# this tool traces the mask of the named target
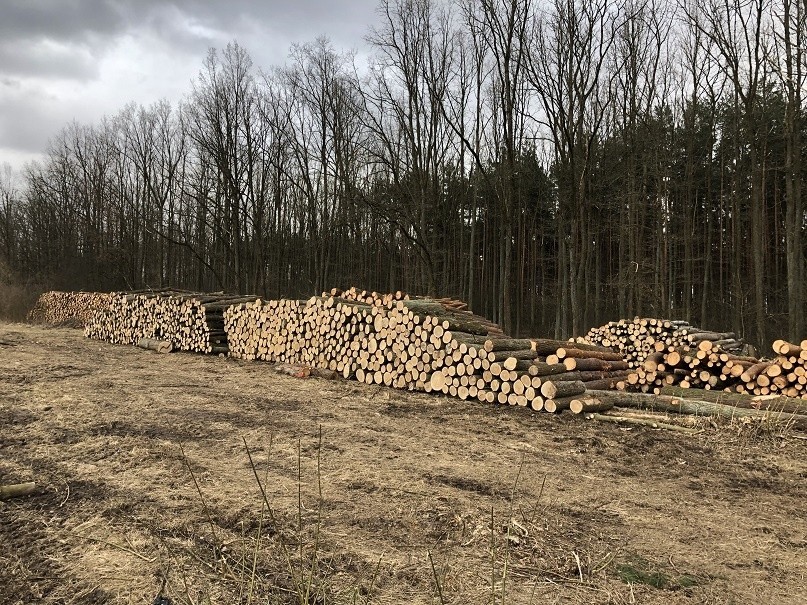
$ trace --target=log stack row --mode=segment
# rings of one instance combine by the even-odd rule
[[[629,368],[620,355],[601,347],[562,341],[506,338],[499,327],[485,321],[445,299],[396,297],[377,303],[378,297],[335,296],[330,294],[305,301],[288,300],[254,301],[230,307],[224,314],[224,326],[229,338],[229,355],[244,359],[303,365],[331,370],[362,382],[428,392],[439,392],[465,399],[529,407],[536,410],[558,411],[568,408],[583,410],[596,404],[585,397],[586,388],[613,388],[616,382],[628,375]]]
[[[684,388],[697,388],[737,393],[746,393],[759,396],[778,395],[793,398],[807,398],[807,339],[796,344],[778,340],[773,345],[776,355],[768,360],[729,354],[708,341],[703,341],[696,348],[688,347],[650,356],[620,387],[647,392],[660,393],[664,387],[677,386]]]
[[[95,312],[85,326],[85,336],[118,344],[136,345],[144,338],[170,343],[173,350],[224,354],[228,353],[227,336],[224,327],[224,311],[231,305],[255,298],[222,294],[203,294],[178,291],[151,291],[136,293],[115,293],[105,307]]]
[[[661,353],[684,348],[696,348],[706,341],[721,351],[731,355],[741,355],[747,345],[732,332],[715,332],[691,326],[687,321],[637,317],[631,320],[621,319],[592,329],[579,341],[599,345],[621,353],[632,368],[641,368],[647,359]]]
[[[373,306],[386,307],[388,308],[398,300],[408,300],[411,296],[399,290],[393,293],[381,293],[374,291],[368,291],[354,286],[344,290],[334,288],[327,292],[322,293],[322,298],[331,297],[336,297],[347,301],[358,302]]]
[[[350,301],[362,302],[374,306],[390,309],[400,300],[418,300],[435,302],[441,304],[446,312],[459,316],[468,321],[472,321],[485,327],[489,335],[499,337],[506,336],[499,325],[482,316],[474,314],[470,311],[467,303],[461,300],[446,297],[442,298],[434,298],[419,296],[411,296],[401,291],[390,293],[367,292],[356,287],[352,287],[346,290],[334,288],[327,292],[323,292],[322,297],[337,297]]]
[[[49,291],[40,295],[33,308],[29,311],[28,318],[31,322],[52,324],[73,323],[79,326],[85,326],[96,311],[107,307],[112,297],[110,293],[86,292],[73,292]]]

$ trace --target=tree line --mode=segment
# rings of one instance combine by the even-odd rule
[[[292,47],[287,64],[258,69],[238,42],[210,51],[189,93],[176,107],[164,101],[145,107],[132,104],[94,124],[71,123],[52,139],[45,160],[26,166],[20,187],[0,186],[0,267],[22,279],[64,289],[129,289],[167,286],[252,293],[267,297],[305,297],[339,284],[460,297],[514,334],[576,335],[614,318],[647,315],[679,318],[717,329],[732,329],[761,345],[774,337],[805,338],[805,328],[805,123],[807,64],[807,0],[589,0],[381,0],[378,24],[367,35],[372,57],[366,66],[324,38]]]

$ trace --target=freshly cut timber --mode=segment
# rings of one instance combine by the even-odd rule
[[[754,356],[755,349],[746,344],[732,332],[718,332],[693,327],[686,322],[636,317],[634,320],[621,320],[590,330],[583,341],[610,347],[613,351],[622,353],[634,372],[616,384],[617,389],[659,393],[670,386],[764,396],[772,395],[807,399],[807,340],[796,343],[776,339],[772,346],[775,355],[769,359],[759,359]]]
[[[567,408],[571,398],[585,393],[585,386],[580,379],[615,380],[624,375],[626,366],[618,356],[601,347],[551,339],[515,339],[504,336],[499,327],[468,313],[464,304],[448,299],[436,299],[369,293],[357,289],[335,290],[305,301],[279,300],[257,300],[231,306],[223,315],[231,356],[279,363],[302,364],[315,368],[325,368],[367,384],[380,384],[413,390],[442,393],[464,399],[542,409],[546,398],[540,389],[550,390],[559,409]],[[569,368],[591,361],[596,363],[591,369],[573,375]],[[572,363],[547,363],[547,356],[560,354]],[[548,379],[561,374],[556,385]]]
[[[613,408],[614,406],[613,402],[606,402],[594,397],[587,396],[575,398],[570,402],[570,411],[575,414],[599,412],[602,411],[606,411]]]
[[[103,302],[85,323],[86,336],[158,351],[181,350],[223,354],[242,359],[274,362],[276,370],[296,376],[346,377],[370,384],[441,393],[462,399],[557,412],[568,408],[577,414],[602,412],[616,404],[688,413],[786,420],[799,428],[807,421],[800,397],[807,400],[807,343],[774,342],[775,358],[762,361],[740,350],[741,342],[734,334],[698,330],[683,322],[638,319],[623,325],[627,340],[600,332],[595,342],[507,337],[496,324],[471,313],[466,303],[447,298],[412,297],[402,293],[382,294],[351,289],[334,291],[305,300],[263,300],[255,296],[170,290],[111,293],[48,293],[41,298],[31,316],[59,318],[89,299]],[[614,388],[662,393],[651,401],[636,393],[608,391]],[[693,385],[709,389],[699,398],[686,390]]]
[[[624,376],[627,366],[620,355],[597,345],[560,340],[507,337],[498,325],[472,313],[464,302],[446,298],[413,297],[401,292],[385,294],[352,288],[332,291],[304,300],[263,300],[255,296],[177,291],[146,291],[110,294],[106,306],[95,312],[85,328],[85,335],[115,343],[137,344],[152,350],[180,350],[225,354],[240,359],[270,361],[293,376],[324,373],[356,379],[361,382],[429,392],[438,392],[460,398],[537,409],[559,410],[569,408],[573,398],[585,397],[586,383],[610,385]]]
[[[144,349],[151,350],[161,353],[169,353],[173,350],[173,346],[169,341],[147,338],[142,338],[137,342],[137,346]]]
[[[81,327],[85,326],[91,319],[95,312],[105,308],[109,303],[113,295],[108,293],[90,292],[72,292],[50,291],[40,295],[33,308],[28,312],[28,320],[39,323],[55,324],[70,323],[74,322]]]
[[[548,399],[555,399],[563,397],[576,396],[580,395],[586,392],[586,387],[580,380],[564,382],[550,380],[542,384],[540,388],[541,395]]]
[[[742,339],[738,339],[734,333],[721,333],[704,330],[691,326],[686,321],[636,317],[632,320],[622,319],[589,330],[585,337],[577,340],[586,343],[599,345],[622,354],[632,368],[642,367],[646,360],[657,353],[667,351],[673,348],[695,346],[704,341],[718,341],[722,351],[740,355],[746,346]]]
[[[778,423],[800,429],[807,429],[807,416],[800,414],[794,414],[754,409],[749,409],[707,401],[662,395],[652,395],[640,393],[631,393],[615,391],[589,391],[589,395],[605,402],[609,402],[617,406],[703,416],[717,416],[730,419],[743,418],[750,418]]]
[[[228,353],[228,342],[224,322],[224,311],[232,305],[255,299],[257,297],[220,293],[196,293],[164,290],[129,293],[113,293],[106,306],[96,311],[85,326],[85,336],[118,344],[136,345],[142,340],[168,342],[173,350],[221,354]]]
[[[621,386],[628,389],[660,393],[666,388],[674,386],[684,389],[693,388],[730,393],[749,394],[756,396],[780,396],[793,399],[798,398],[807,399],[807,350],[780,340],[779,349],[798,354],[784,355],[780,354],[768,360],[761,360],[747,356],[739,356],[725,351],[711,341],[703,340],[695,347],[680,347],[656,354],[646,360],[643,366],[636,369]]]
[[[555,413],[570,409],[571,404],[579,397],[576,394],[571,396],[566,396],[554,398],[547,398],[544,402],[544,410],[550,413]]]

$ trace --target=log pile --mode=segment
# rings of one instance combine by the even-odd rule
[[[632,320],[622,319],[610,322],[604,326],[593,328],[579,341],[599,345],[621,353],[631,368],[641,368],[649,357],[654,357],[659,353],[679,349],[697,347],[702,343],[707,341],[722,352],[735,355],[741,354],[746,344],[733,333],[720,333],[693,327],[687,321],[636,317]]]
[[[800,428],[807,427],[807,372],[807,339],[797,344],[775,341],[775,358],[766,361],[740,354],[742,342],[731,334],[706,332],[680,322],[644,319],[612,324],[589,332],[591,342],[506,337],[499,326],[470,312],[463,301],[364,292],[354,288],[346,291],[337,290],[306,300],[261,300],[256,297],[174,291],[147,291],[98,295],[105,301],[86,323],[86,336],[163,352],[179,350],[227,354],[236,358],[274,362],[276,370],[295,376],[341,376],[366,383],[427,392],[437,392],[465,399],[556,412],[565,410],[595,418],[615,406],[768,420],[772,414]],[[70,292],[49,298],[70,307]],[[625,390],[653,391],[655,397]],[[40,309],[57,304],[46,298]]]
[[[314,297],[306,301],[288,300],[254,301],[232,306],[224,312],[224,326],[229,338],[229,354],[234,357],[327,369],[361,382],[427,392],[439,392],[464,399],[557,411],[573,408],[585,409],[597,405],[583,396],[587,388],[613,388],[617,381],[627,376],[629,368],[620,355],[601,347],[554,340],[514,339],[505,337],[499,327],[468,312],[457,301],[397,296],[356,295],[335,290],[325,296]]]
[[[358,302],[373,306],[384,307],[388,308],[398,300],[408,300],[411,296],[401,291],[397,291],[394,293],[381,293],[374,291],[366,291],[354,286],[344,290],[334,288],[327,292],[322,293],[322,298],[333,297],[340,298],[347,301]]]
[[[254,299],[254,297],[233,296],[221,293],[205,294],[166,290],[134,293],[116,293],[111,296],[107,306],[95,312],[85,326],[85,336],[118,344],[137,345],[142,339],[167,342],[173,350],[224,354],[228,353],[227,335],[224,328],[224,312],[230,305]]]
[[[807,339],[796,344],[778,340],[772,345],[776,354],[772,359],[765,360],[727,353],[710,341],[701,341],[697,347],[681,347],[649,356],[641,367],[635,370],[620,387],[630,390],[659,393],[666,387],[696,388],[737,393],[747,393],[758,396],[781,395],[793,398],[807,398]]]
[[[106,307],[110,302],[112,295],[107,293],[89,292],[72,292],[51,291],[42,293],[28,314],[28,320],[37,323],[58,324],[73,323],[83,327],[89,321],[95,312]]]
[[[501,337],[506,336],[500,326],[484,317],[471,312],[467,303],[461,300],[446,297],[442,298],[432,298],[420,296],[411,296],[401,291],[390,293],[367,292],[356,287],[352,287],[345,291],[335,288],[322,294],[323,297],[338,297],[350,301],[362,302],[369,305],[391,309],[398,300],[422,300],[434,302],[441,304],[446,312],[477,323],[486,327],[489,335]]]

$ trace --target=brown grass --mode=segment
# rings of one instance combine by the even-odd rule
[[[300,380],[270,372],[263,364],[181,354],[167,356],[83,339],[76,330],[5,324],[0,329],[0,483],[37,481],[37,495],[0,504],[0,603],[151,603],[159,593],[178,603],[447,603],[451,604],[596,603],[799,603],[807,590],[805,515],[807,444],[793,433],[776,434],[723,425],[693,436],[588,422],[578,417],[551,415],[319,379]]]

